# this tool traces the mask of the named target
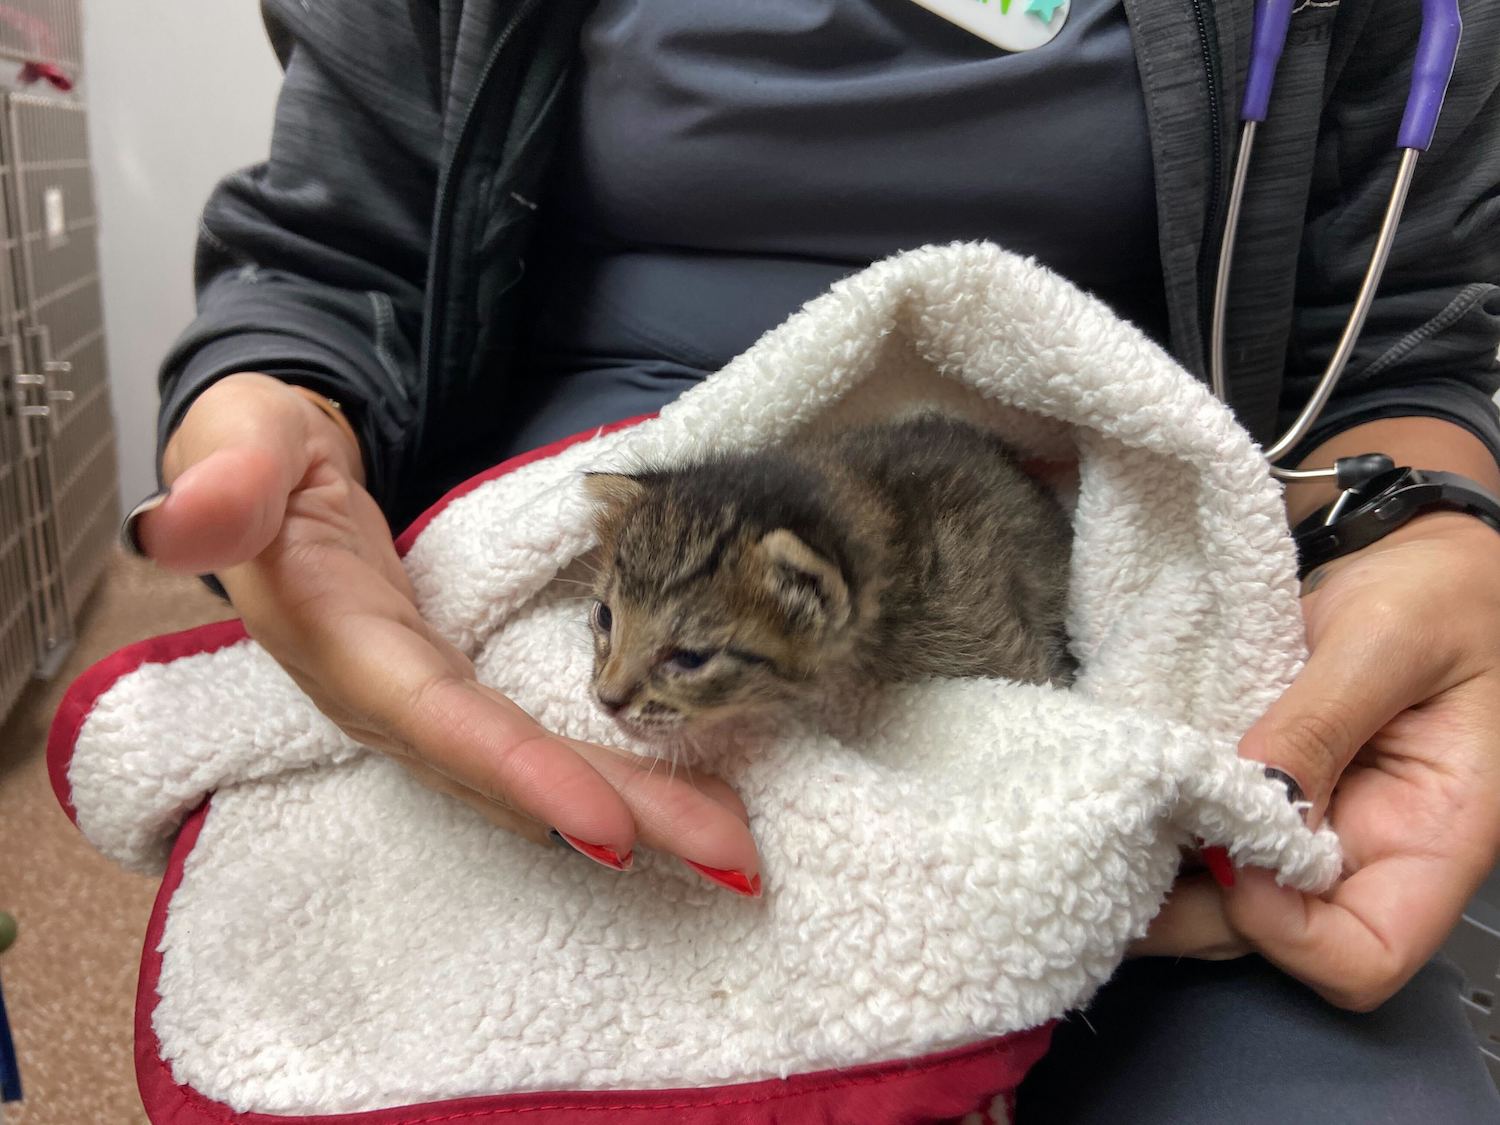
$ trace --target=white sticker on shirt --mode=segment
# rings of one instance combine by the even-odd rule
[[[1024,52],[1049,44],[1062,29],[1069,14],[1072,0],[914,0],[920,5],[1006,51]]]

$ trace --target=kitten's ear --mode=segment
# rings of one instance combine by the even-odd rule
[[[645,485],[640,479],[626,474],[599,472],[590,472],[585,474],[584,486],[588,495],[605,511],[616,511],[627,506],[636,500],[644,493]]]
[[[778,529],[767,534],[758,543],[767,563],[766,586],[795,623],[824,632],[837,630],[847,623],[850,615],[850,599],[847,585],[837,565],[813,550],[790,530]]]

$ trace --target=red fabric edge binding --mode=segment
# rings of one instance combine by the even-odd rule
[[[167,663],[186,656],[216,651],[245,639],[247,635],[242,621],[233,619],[208,624],[172,634],[155,637],[128,646],[104,658],[79,675],[68,687],[50,726],[46,750],[49,779],[58,802],[71,820],[77,825],[77,814],[72,799],[68,772],[75,746],[83,725],[96,703],[117,681],[148,663]]]
[[[152,1023],[163,957],[160,948],[169,905],[211,806],[208,800],[191,815],[180,832],[150,918],[137,994],[135,1025],[135,1062],[141,1098],[154,1125],[448,1125],[577,1125],[593,1113],[608,1113],[611,1125],[746,1125],[759,1120],[784,1125],[928,1125],[985,1109],[995,1096],[1008,1096],[1048,1048],[1054,1024],[923,1057],[799,1075],[784,1079],[706,1088],[632,1091],[544,1092],[475,1097],[343,1114],[307,1115],[239,1113],[173,1078]]]
[[[161,944],[170,903],[211,807],[211,797],[189,816],[179,832],[148,923],[135,1009],[135,1064],[141,1098],[153,1125],[291,1125],[294,1121],[328,1125],[425,1125],[506,1123],[524,1114],[528,1125],[571,1125],[584,1113],[609,1112],[617,1125],[657,1125],[666,1115],[682,1125],[744,1125],[753,1106],[766,1107],[779,1125],[827,1125],[834,1122],[893,1125],[924,1125],[984,1109],[996,1095],[1009,1096],[1049,1045],[1053,1024],[922,1057],[738,1085],[691,1089],[518,1094],[478,1097],[346,1114],[322,1115],[241,1114],[175,1080],[152,1025],[162,964]],[[248,637],[242,621],[228,620],[139,642],[97,662],[70,684],[50,729],[47,750],[49,776],[56,797],[71,820],[78,823],[67,773],[81,728],[97,700],[117,681],[147,663],[162,663],[227,647]],[[402,556],[445,506],[491,480],[574,445],[644,420],[634,417],[580,434],[513,458],[456,486],[414,521],[395,542]]]

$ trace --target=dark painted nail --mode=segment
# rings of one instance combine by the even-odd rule
[[[1303,790],[1299,783],[1285,771],[1272,767],[1266,767],[1263,772],[1266,777],[1282,784],[1286,788],[1288,801],[1294,805],[1304,803],[1307,799]]]
[[[549,833],[549,837],[562,846],[572,849],[605,866],[617,871],[624,871],[629,869],[633,863],[633,852],[628,852],[622,857],[613,849],[605,845],[591,844],[552,828]]]
[[[144,558],[148,557],[140,544],[138,533],[138,521],[141,516],[161,506],[169,494],[170,489],[162,488],[137,503],[128,513],[122,522],[119,534],[119,542],[124,550],[135,557]]]
[[[757,874],[751,877],[742,872],[731,869],[720,869],[711,867],[688,860],[684,860],[689,866],[714,882],[742,896],[755,898],[761,896],[762,890],[761,876]]]

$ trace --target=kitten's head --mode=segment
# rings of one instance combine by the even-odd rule
[[[732,500],[708,499],[670,472],[635,475],[589,474],[586,487],[597,503],[596,522],[602,556],[590,618],[595,653],[593,687],[598,704],[632,734],[669,738],[690,725],[711,722],[805,696],[814,680],[846,651],[852,610],[848,584],[838,565],[791,530],[750,520]]]

